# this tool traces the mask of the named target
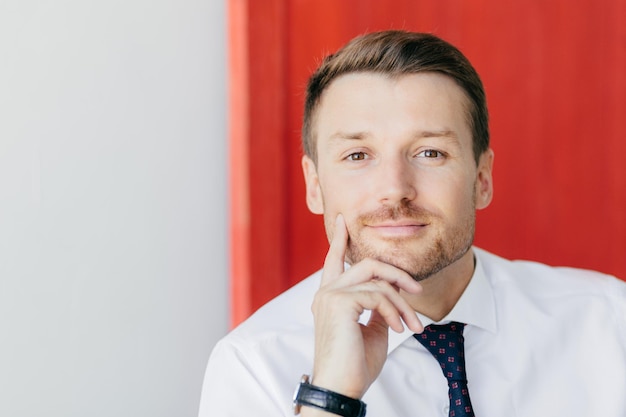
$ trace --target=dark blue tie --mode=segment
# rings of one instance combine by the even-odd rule
[[[417,340],[437,359],[448,382],[450,406],[449,417],[474,417],[474,412],[470,400],[467,384],[467,380],[465,368],[464,350],[463,323],[453,322],[443,325],[430,325],[426,327],[423,333],[414,335]]]

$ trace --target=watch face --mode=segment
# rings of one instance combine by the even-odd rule
[[[293,409],[294,415],[299,415],[300,413],[301,406],[298,402],[297,399],[299,392],[300,388],[300,384],[297,385],[299,386],[297,386],[293,396]]]
[[[301,405],[298,400],[299,392],[300,394],[300,389],[303,383],[308,383],[309,377],[308,375],[303,375],[301,379],[301,381],[297,386],[294,393],[293,398],[293,407],[294,415],[299,415],[301,410]]]

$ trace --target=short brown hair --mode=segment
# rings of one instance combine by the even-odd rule
[[[355,38],[334,54],[327,56],[310,78],[307,86],[302,133],[303,151],[317,163],[317,153],[314,128],[315,114],[323,93],[334,80],[344,74],[359,72],[371,72],[389,75],[393,77],[421,72],[436,72],[444,74],[454,79],[465,92],[469,100],[468,118],[473,138],[473,150],[476,161],[489,147],[488,113],[483,85],[477,73],[467,58],[453,45],[431,34],[391,30],[363,35]]]

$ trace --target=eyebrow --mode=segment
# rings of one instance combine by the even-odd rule
[[[451,139],[458,142],[458,135],[454,131],[447,129],[443,129],[441,130],[432,130],[418,131],[413,135],[415,139],[426,138],[433,138],[438,137]],[[362,140],[366,139],[371,135],[367,132],[347,132],[339,131],[330,135],[329,139],[332,143],[337,140]]]
[[[432,137],[445,137],[449,138],[458,139],[457,135],[454,131],[450,130],[441,130],[439,131],[423,131],[418,133],[417,137],[423,137],[427,138]]]
[[[370,135],[366,132],[355,132],[351,133],[340,131],[334,133],[328,138],[332,141],[339,140],[362,140],[369,136]]]

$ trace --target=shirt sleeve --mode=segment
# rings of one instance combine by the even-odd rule
[[[247,417],[259,415],[276,416],[287,416],[286,403],[278,401],[267,381],[254,367],[255,360],[253,352],[244,353],[226,339],[218,342],[209,359],[202,389],[199,413],[199,417]]]

